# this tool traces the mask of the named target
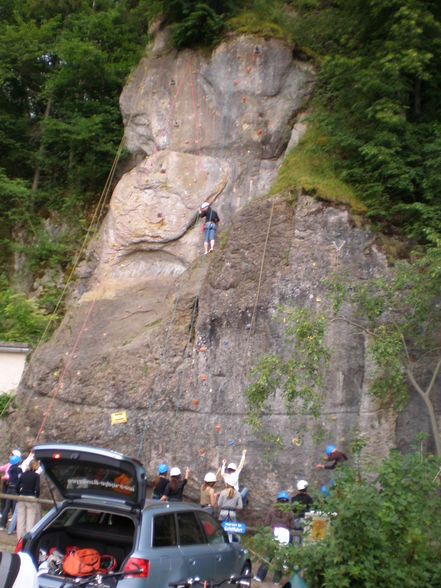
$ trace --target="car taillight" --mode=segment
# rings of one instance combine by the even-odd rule
[[[20,538],[17,544],[16,545],[14,553],[16,554],[21,551],[23,543],[23,538]]]
[[[149,560],[138,558],[130,557],[126,563],[123,570],[124,572],[124,577],[127,578],[144,577],[142,578],[148,577],[149,571]],[[130,574],[131,571],[134,574]]]

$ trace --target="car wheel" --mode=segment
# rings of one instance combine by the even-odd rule
[[[248,561],[243,565],[240,576],[249,576],[251,577],[251,572],[252,572],[251,563]],[[242,580],[240,583],[241,586],[250,587],[251,585],[251,579],[250,577],[250,580]]]

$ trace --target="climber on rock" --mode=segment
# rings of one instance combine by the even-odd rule
[[[321,463],[316,465],[316,469],[335,469],[337,465],[341,465],[345,461],[347,460],[347,456],[342,452],[332,445],[328,445],[325,449],[328,463],[324,464]]]
[[[214,250],[215,237],[217,226],[220,220],[218,215],[216,211],[212,209],[210,203],[205,201],[198,210],[199,215],[201,218],[205,217],[206,219],[204,226],[204,253],[205,255]]]

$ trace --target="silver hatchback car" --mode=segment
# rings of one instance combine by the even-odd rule
[[[188,579],[198,577],[201,581],[218,582],[232,576],[251,575],[251,561],[247,551],[239,542],[230,542],[220,523],[198,506],[187,503],[173,503],[145,500],[146,474],[141,463],[116,452],[84,446],[56,444],[35,446],[35,456],[42,464],[46,473],[63,498],[18,544],[17,549],[29,553],[36,565],[40,567],[39,588],[59,588],[73,584],[76,579],[63,572],[61,563],[54,562],[54,554],[63,555],[73,549],[94,548],[103,556],[103,561],[112,562],[115,574],[91,580],[88,586],[100,585],[104,588],[168,588],[170,584],[184,583]]]

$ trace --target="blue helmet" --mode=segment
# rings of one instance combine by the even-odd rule
[[[289,501],[289,495],[287,491],[279,491],[277,495],[277,501]]]
[[[161,463],[158,467],[158,474],[164,474],[168,472],[168,465],[165,463]]]
[[[328,445],[325,451],[327,456],[329,457],[332,452],[336,449],[336,447],[332,445]]]
[[[327,498],[329,496],[329,492],[326,485],[322,485],[324,486],[321,486],[320,491],[323,497],[323,498]]]
[[[9,458],[9,461],[11,465],[15,465],[19,463],[21,460],[19,456],[15,455],[11,455]]]

